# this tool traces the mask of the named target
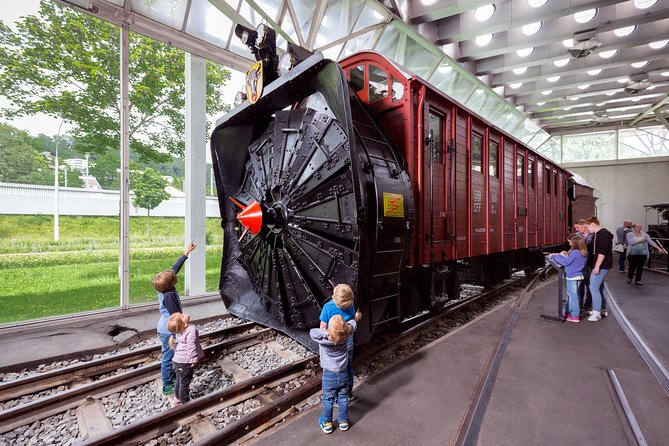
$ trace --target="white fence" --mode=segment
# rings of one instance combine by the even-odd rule
[[[59,187],[58,196],[59,215],[110,216],[118,216],[120,212],[120,192],[111,190],[101,190]],[[54,213],[54,186],[47,186],[0,183],[0,214],[8,214],[49,215]],[[151,211],[151,216],[160,216],[181,217],[185,216],[185,197],[172,197]],[[206,217],[220,217],[218,202],[215,197],[206,197]],[[130,216],[147,216],[147,210],[131,205],[133,195],[131,192]]]

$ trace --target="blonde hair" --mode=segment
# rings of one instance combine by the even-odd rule
[[[352,290],[349,285],[343,284],[338,284],[334,289],[332,298],[338,308],[344,309],[348,309],[353,305],[354,301],[354,295]]]
[[[152,281],[152,286],[159,292],[165,292],[175,287],[178,280],[177,276],[173,270],[169,269],[156,274]]]
[[[176,334],[180,334],[184,332],[186,328],[185,324],[182,317],[182,313],[178,312],[174,312],[169,318],[167,322],[167,328],[171,333]],[[174,338],[172,335],[169,339],[169,345],[172,350],[174,350]]]
[[[571,234],[568,238],[571,247],[570,251],[574,250],[578,250],[582,256],[587,256],[588,253],[586,244],[584,240],[580,235],[576,234]]]
[[[334,315],[329,321],[327,331],[328,335],[330,339],[334,344],[338,344],[342,342],[346,341],[350,333],[350,326],[346,323],[341,315]]]
[[[586,224],[596,224],[598,227],[600,224],[600,222],[596,216],[592,216],[585,220],[586,222]]]

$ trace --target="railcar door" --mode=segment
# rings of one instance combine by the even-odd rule
[[[526,152],[521,146],[516,146],[515,167],[516,174],[515,176],[516,198],[516,233],[517,231],[516,244],[516,248],[523,248],[527,247],[527,232],[528,210],[526,188]]]
[[[486,197],[486,149],[485,145],[486,141],[486,128],[472,120],[471,122],[470,141],[470,167],[469,171],[470,181],[470,217],[471,221],[470,230],[471,256],[486,254],[487,250],[487,235],[486,212],[486,205],[484,201]]]
[[[468,148],[469,140],[469,118],[463,111],[456,111],[455,116],[456,124],[455,128],[456,136],[455,166],[453,170],[455,178],[453,182],[454,186],[453,191],[455,195],[455,203],[453,211],[455,216],[455,236],[456,258],[465,258],[469,256],[469,237],[468,239],[470,225],[469,218],[469,161],[469,152]]]
[[[534,175],[536,158],[534,154],[527,152],[527,165],[526,188],[528,207],[528,228],[527,226],[528,234],[528,246],[538,246],[537,235],[538,218],[537,209],[537,201],[536,190],[534,182]]]
[[[488,210],[488,252],[498,252],[502,250],[502,221],[500,173],[500,136],[490,131],[488,145],[488,163],[487,176],[488,186],[487,190],[488,194],[486,202]]]
[[[537,159],[535,172],[536,174],[536,180],[537,212],[537,244],[541,245],[545,244],[545,204],[546,200],[544,180],[544,163],[541,159]]]
[[[423,175],[423,196],[424,210],[423,221],[427,222],[424,232],[430,235],[426,236],[427,250],[430,254],[430,261],[438,262],[446,258],[447,248],[447,232],[448,228],[447,199],[448,192],[446,171],[447,165],[445,151],[449,125],[448,113],[430,108],[428,115],[427,136],[432,135],[432,140],[425,139],[423,146],[423,158],[424,162]]]
[[[510,250],[516,249],[516,216],[515,193],[515,149],[513,141],[505,140],[503,147],[504,147],[502,159],[503,159],[503,178],[504,200],[504,250]]]

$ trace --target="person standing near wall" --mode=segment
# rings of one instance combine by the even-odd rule
[[[592,296],[592,311],[587,321],[600,321],[603,313],[606,317],[606,303],[603,292],[604,286],[604,280],[607,274],[612,267],[613,263],[612,244],[613,238],[613,234],[605,228],[601,227],[598,219],[595,215],[585,220],[589,232],[593,233],[593,257],[594,263],[591,271],[589,288]]]
[[[617,243],[622,246],[621,250],[616,250],[619,254],[619,271],[624,274],[625,271],[625,264],[627,247],[627,243],[626,238],[628,233],[632,232],[633,222],[629,220],[624,220],[623,225],[616,230]]]
[[[653,241],[649,235],[642,231],[642,225],[637,223],[633,225],[633,231],[626,235],[627,255],[629,263],[629,269],[627,283],[630,284],[634,276],[636,285],[642,285],[641,280],[644,265],[650,253],[649,249],[649,245],[656,249],[661,253],[668,254],[665,249]]]

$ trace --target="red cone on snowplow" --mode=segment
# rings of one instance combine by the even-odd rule
[[[247,206],[242,209],[237,216],[237,220],[248,230],[254,235],[257,235],[260,231],[262,227],[262,210],[260,205],[257,201],[253,201]]]

